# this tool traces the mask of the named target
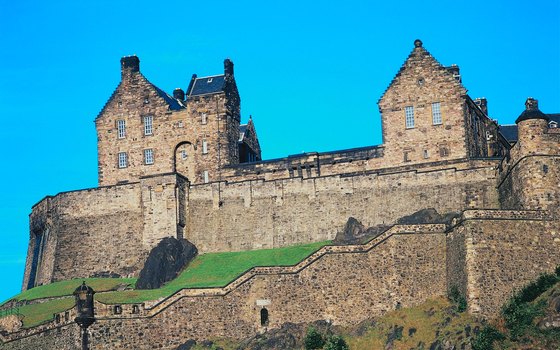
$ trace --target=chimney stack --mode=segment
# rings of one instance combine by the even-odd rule
[[[474,101],[476,105],[480,108],[482,112],[488,116],[488,114],[487,99],[484,97],[480,98],[476,98]]]
[[[123,78],[127,76],[129,76],[133,73],[139,72],[139,66],[140,62],[138,57],[135,55],[131,55],[133,56],[125,56],[121,58],[121,77]]]
[[[173,97],[178,100],[183,101],[184,101],[185,97],[185,93],[181,88],[177,88],[173,90]]]
[[[538,100],[535,99],[531,97],[528,97],[525,103],[526,109],[528,111],[534,110],[538,110]]]
[[[455,64],[450,65],[452,66],[446,67],[446,68],[453,76],[457,82],[461,83],[461,79],[460,70],[459,66]]]
[[[234,65],[232,61],[228,58],[224,60],[224,74],[227,76],[233,76],[234,74]]]

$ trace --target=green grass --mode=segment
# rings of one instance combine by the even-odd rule
[[[47,302],[23,306],[19,308],[19,312],[23,317],[23,323],[26,328],[32,327],[40,324],[52,319],[54,313],[62,312],[73,307],[75,302],[73,297],[66,297],[59,299],[51,300]]]
[[[52,297],[70,296],[83,280],[97,292],[94,299],[107,304],[114,304],[137,303],[166,297],[184,288],[224,287],[246,271],[257,266],[287,266],[294,265],[322,247],[330,243],[329,241],[281,248],[238,252],[210,253],[199,255],[177,278],[160,288],[152,290],[136,290],[114,291],[120,284],[133,285],[137,279],[99,278],[76,279],[52,283],[48,285],[40,286],[23,292],[10,299],[23,300],[31,300]],[[19,312],[24,316],[24,327],[31,327],[51,319],[54,313],[61,312],[71,307],[74,303],[73,298],[63,298],[38,304],[28,305],[19,308]]]
[[[78,286],[84,281],[97,292],[115,290],[120,285],[132,285],[136,282],[136,278],[87,278],[83,279],[75,279],[57,282],[51,284],[40,286],[24,291],[4,302],[1,305],[5,304],[8,300],[32,300],[45,298],[67,296],[71,295]]]
[[[282,248],[237,252],[215,253],[209,253],[198,256],[177,278],[160,288],[152,290],[133,290],[107,293],[97,296],[97,300],[107,304],[126,303],[136,303],[156,299],[170,295],[183,288],[224,287],[250,268],[258,266],[288,266],[296,264],[323,246],[327,245],[331,241],[325,241],[309,244]]]

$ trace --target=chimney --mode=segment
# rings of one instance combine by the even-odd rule
[[[527,111],[538,110],[538,100],[535,99],[531,97],[528,97],[525,103],[526,109]]]
[[[125,78],[123,77],[129,76],[133,73],[139,72],[139,66],[140,62],[138,57],[135,55],[131,55],[133,56],[125,56],[121,58],[121,78]]]
[[[183,101],[184,101],[185,97],[185,93],[181,88],[177,88],[173,90],[173,97],[178,100]]]
[[[482,112],[488,116],[487,99],[484,97],[480,98],[476,98],[474,101],[476,105],[480,108]]]
[[[227,76],[233,76],[234,74],[234,65],[232,61],[228,58],[224,60],[224,74]]]
[[[446,67],[446,68],[453,76],[457,82],[461,83],[461,78],[459,66],[455,64],[450,65],[452,66]]]

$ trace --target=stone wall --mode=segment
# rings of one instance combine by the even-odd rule
[[[349,217],[355,217],[367,226],[393,223],[399,218],[425,208],[432,207],[443,213],[471,208],[500,208],[495,188],[494,168],[483,162],[479,168],[468,161],[436,169],[412,170],[393,169],[394,173],[380,171],[307,178],[298,177],[280,180],[263,181],[221,182],[204,185],[194,185],[190,187],[186,238],[192,241],[201,252],[216,251],[235,251],[279,247],[331,239],[341,230]]]
[[[308,322],[320,319],[327,319],[338,325],[354,325],[367,318],[374,317],[400,306],[406,307],[418,304],[429,298],[446,295],[445,266],[446,255],[444,225],[408,225],[394,227],[364,246],[342,246],[326,247],[294,267],[259,268],[250,272],[225,288],[183,290],[167,299],[148,306],[138,315],[131,314],[129,308],[123,308],[122,315],[111,315],[98,303],[98,321],[91,328],[92,337],[90,345],[92,349],[173,349],[188,339],[203,339],[221,337],[236,339],[247,337],[266,328],[274,328],[286,322]],[[58,345],[59,339],[70,339],[78,336],[76,332],[77,327],[69,320],[60,324],[53,323],[31,330],[25,330],[1,339],[6,342],[2,349],[19,349],[26,344],[53,344],[49,348],[76,349],[76,344]],[[260,312],[263,307],[269,311],[269,321],[266,327],[261,327]]]
[[[473,210],[464,212],[462,220],[448,235],[448,285],[457,285],[467,298],[469,311],[488,318],[494,315],[513,293],[543,273],[551,273],[560,263],[560,222],[548,213],[540,211],[525,211]]]
[[[141,177],[178,171],[192,182],[205,182],[204,172],[207,171],[210,179],[216,180],[220,178],[218,170],[227,164],[237,164],[239,160],[238,150],[239,126],[239,98],[233,76],[226,76],[226,85],[223,92],[198,96],[191,96],[188,101],[175,100],[147,80],[140,72],[138,63],[137,71],[123,67],[121,82],[95,121],[98,139],[98,160],[99,186],[112,185],[124,182],[137,182]],[[118,167],[118,152],[126,152],[129,164],[123,168]],[[153,117],[152,134],[145,134],[144,117]],[[120,119],[125,121],[125,136],[119,139],[117,123]],[[153,164],[145,164],[144,150],[153,150]]]

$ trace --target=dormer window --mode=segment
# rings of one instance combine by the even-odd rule
[[[208,77],[207,83],[210,83],[214,80],[213,79],[211,76],[209,79]]]
[[[414,110],[413,106],[406,106],[405,109],[405,125],[407,129],[414,128]]]

